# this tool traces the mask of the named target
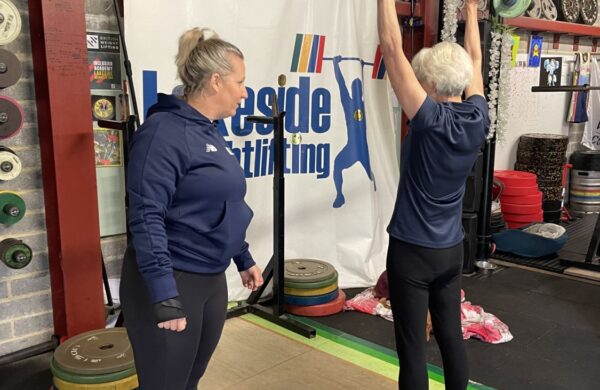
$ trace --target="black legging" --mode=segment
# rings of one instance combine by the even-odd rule
[[[446,389],[457,390],[466,390],[469,375],[467,355],[462,335],[460,313],[460,296],[463,256],[463,243],[444,249],[433,249],[409,244],[390,237],[387,259],[387,267],[390,297],[394,321],[397,350],[400,363],[399,390],[415,390],[428,389],[428,378],[425,353],[427,308],[430,310],[434,334],[439,346],[443,360],[445,383]]]
[[[220,338],[226,317],[228,293],[225,274],[207,275],[194,274],[175,270],[174,274],[181,301],[185,309],[187,321],[186,329],[182,333],[158,328],[153,316],[152,303],[149,298],[146,285],[138,270],[134,251],[129,247],[125,255],[121,277],[120,296],[125,324],[133,349],[140,390],[181,390],[196,389],[199,381],[203,375]]]

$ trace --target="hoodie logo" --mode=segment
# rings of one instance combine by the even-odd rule
[[[218,151],[216,147],[214,145],[207,143],[206,146],[206,152],[216,152]]]

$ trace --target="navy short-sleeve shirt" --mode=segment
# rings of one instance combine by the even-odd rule
[[[479,95],[474,95],[461,103],[436,103],[432,98],[427,97],[410,123],[410,129],[401,147],[401,175],[395,207],[387,232],[396,239],[416,245],[432,248],[445,248],[453,246],[461,242],[464,236],[461,223],[462,203],[466,179],[472,168],[489,129],[488,107],[485,98]]]

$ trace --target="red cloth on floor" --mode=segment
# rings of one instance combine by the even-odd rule
[[[509,330],[509,327],[492,314],[485,312],[482,307],[473,305],[465,299],[464,291],[461,290],[461,316],[463,336],[464,340],[474,337],[491,344],[497,344],[507,342],[513,339],[513,337]],[[390,321],[393,321],[391,309],[386,305],[380,302],[375,296],[375,288],[371,287],[358,294],[353,298],[345,302],[344,310],[355,310],[373,315],[378,315]]]

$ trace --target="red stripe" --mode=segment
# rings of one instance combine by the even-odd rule
[[[324,36],[320,36],[318,52],[317,63],[316,69],[316,73],[321,73],[323,58],[325,43],[325,38],[327,38],[323,35]]]
[[[375,59],[373,67],[372,76],[373,79],[377,78],[381,65],[382,59],[382,55],[380,46],[378,45],[377,47]]]

